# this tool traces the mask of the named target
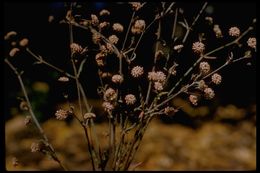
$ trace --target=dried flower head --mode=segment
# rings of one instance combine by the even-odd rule
[[[102,16],[106,15],[110,15],[110,12],[108,10],[104,9],[100,11],[99,15]]]
[[[91,119],[96,117],[97,116],[93,113],[89,112],[90,113],[85,113],[83,117],[85,118],[83,119]]]
[[[216,85],[220,84],[222,80],[222,76],[217,73],[216,73],[212,75],[211,78],[212,82],[216,84]]]
[[[24,125],[27,126],[32,122],[32,120],[31,116],[26,116],[24,120]]]
[[[28,45],[29,41],[27,38],[22,38],[24,39],[20,40],[19,45],[22,47],[26,47]]]
[[[153,72],[148,72],[148,79],[153,81],[156,82],[164,82],[166,79],[166,75],[161,71],[156,72],[152,71]]]
[[[132,9],[135,11],[138,11],[142,6],[140,2],[128,2],[132,5]]]
[[[210,25],[213,24],[213,18],[209,16],[207,16],[206,15],[205,20],[209,22]]]
[[[205,82],[204,80],[200,80],[199,82],[198,80],[197,87],[198,89],[203,91],[204,89],[208,87]]]
[[[205,45],[201,42],[195,42],[194,44],[193,42],[192,49],[195,53],[196,53],[200,54],[204,52],[205,48]]]
[[[112,27],[114,31],[121,32],[123,32],[124,27],[122,27],[124,26],[119,23],[114,23]]]
[[[114,108],[114,107],[110,102],[104,101],[106,102],[103,102],[102,106],[106,112],[111,112]]]
[[[213,90],[210,88],[206,88],[204,91],[205,98],[209,100],[213,98],[214,98],[215,95],[214,90]]]
[[[255,37],[252,37],[248,39],[247,43],[249,47],[256,49],[256,42],[257,42]]]
[[[58,81],[63,82],[68,82],[69,80],[69,78],[65,76],[60,76],[62,77],[59,77]]]
[[[91,14],[91,21],[92,25],[97,26],[99,24],[99,20],[97,16],[95,14]]]
[[[240,34],[240,29],[237,27],[231,27],[229,30],[229,35],[234,37],[238,37]]]
[[[172,107],[168,106],[165,108],[164,109],[164,113],[167,115],[169,115],[174,112],[175,114],[178,110]]]
[[[13,31],[8,32],[4,37],[4,40],[8,40],[9,39],[13,36],[16,36],[17,34],[17,32]]]
[[[13,57],[17,54],[16,53],[20,51],[20,49],[16,48],[15,48],[11,49],[11,51],[9,52],[9,56],[12,57]]]
[[[131,71],[132,76],[136,78],[142,76],[144,72],[143,67],[139,66],[135,66]]]
[[[127,105],[132,105],[136,102],[136,98],[133,94],[129,94],[125,96],[125,100]]]
[[[115,90],[111,88],[109,88],[105,91],[104,96],[104,100],[107,101],[113,101],[117,98],[117,94]]]
[[[134,34],[138,34],[142,33],[145,28],[145,21],[140,19],[141,20],[136,20],[134,24],[131,29],[131,32]]]
[[[196,106],[198,101],[198,97],[195,95],[190,95],[189,98],[190,102],[194,105]]]
[[[208,62],[201,62],[199,66],[199,68],[202,74],[207,74],[210,70],[210,66]]]
[[[105,57],[104,53],[100,53],[102,52],[96,54],[95,59],[96,61],[98,66],[104,66],[104,61]]]
[[[119,84],[121,84],[123,81],[123,76],[122,76],[118,74],[114,75],[112,77],[112,82]]]
[[[109,22],[103,21],[105,22],[101,22],[99,25],[99,28],[102,29],[103,29],[109,26],[111,24]]]
[[[101,37],[99,33],[93,33],[92,36],[93,43],[96,44],[100,43],[101,39]]]
[[[108,36],[110,37],[108,38],[111,43],[113,44],[117,44],[117,43],[119,39],[116,35],[110,35],[112,36]]]
[[[108,43],[106,43],[106,47],[108,51],[108,53],[113,53],[114,48],[113,48],[112,44]]]
[[[57,110],[55,114],[56,118],[56,119],[60,120],[64,120],[68,117],[69,113],[68,111],[62,109],[58,109],[60,110]]]
[[[31,145],[31,152],[40,152],[42,149],[43,148],[42,143],[37,142],[33,142]]]
[[[72,54],[76,53],[80,53],[79,54],[83,51],[83,49],[80,45],[76,43],[73,43],[70,45],[71,51]]]
[[[26,101],[21,101],[20,104],[20,106],[19,106],[21,110],[26,111],[30,110],[29,109],[29,107]]]
[[[162,91],[163,89],[163,84],[160,82],[154,82],[154,89],[157,91]]]
[[[222,32],[219,26],[220,25],[214,25],[213,30],[214,31],[217,38],[219,38],[223,37]]]

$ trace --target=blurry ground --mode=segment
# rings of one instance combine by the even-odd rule
[[[135,170],[256,170],[256,137],[255,114],[248,119],[244,119],[245,110],[230,106],[226,107],[220,107],[215,114],[216,119],[202,123],[199,127],[195,129],[179,124],[164,124],[158,120],[153,121],[150,125],[145,135],[134,163],[135,164],[141,163]],[[53,161],[40,153],[30,153],[30,144],[37,139],[36,129],[24,126],[24,116],[16,116],[6,123],[6,166],[7,170],[60,170],[59,166]],[[83,132],[80,126],[75,121],[68,124],[64,122],[52,119],[44,123],[43,127],[52,144],[66,165],[72,170],[90,170],[90,164]],[[233,119],[241,119],[235,123],[230,123],[219,121],[227,117]],[[105,132],[106,129],[104,124],[98,124],[97,129],[101,132]],[[11,162],[14,157],[18,158],[19,165],[15,167]],[[253,113],[256,108],[253,106]]]

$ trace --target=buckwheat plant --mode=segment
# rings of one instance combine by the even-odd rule
[[[250,61],[256,52],[256,39],[253,32],[256,19],[252,19],[252,23],[245,31],[236,26],[224,26],[230,29],[225,30],[210,16],[205,16],[204,11],[209,4],[205,2],[193,17],[192,21],[188,20],[184,11],[177,2],[160,2],[156,3],[142,2],[129,2],[128,5],[131,10],[131,14],[121,14],[129,23],[123,26],[123,22],[108,18],[114,12],[104,8],[98,13],[87,16],[76,11],[78,3],[66,3],[67,12],[60,24],[68,28],[69,43],[67,47],[70,51],[70,61],[73,73],[68,70],[59,68],[59,64],[52,64],[36,53],[30,48],[30,41],[26,38],[17,41],[18,44],[14,44],[4,60],[17,76],[24,95],[21,107],[30,113],[25,123],[33,122],[41,133],[41,140],[37,141],[31,145],[31,152],[42,152],[49,155],[65,170],[70,170],[74,168],[67,168],[59,157],[50,143],[34,113],[29,96],[22,78],[23,72],[19,70],[12,63],[19,54],[24,51],[35,59],[34,65],[44,65],[60,73],[59,82],[63,83],[76,84],[78,108],[71,106],[69,110],[60,108],[52,116],[62,122],[69,117],[75,118],[84,131],[87,142],[87,147],[93,170],[109,170],[118,171],[129,170],[146,130],[154,117],[171,115],[181,109],[170,104],[171,100],[180,95],[184,96],[195,106],[199,104],[201,100],[205,99],[209,100],[214,99],[215,93],[214,88],[224,80],[220,70],[227,66],[240,61]],[[82,73],[87,59],[93,59],[96,63],[100,84],[96,90],[103,102],[102,106],[108,125],[108,145],[100,144],[95,127],[95,119],[98,115],[89,103],[83,83]],[[80,30],[91,34],[87,47],[80,45],[75,33]],[[180,70],[182,57],[187,55],[187,51],[194,64],[187,68],[183,67],[184,73]],[[143,51],[140,46],[147,33],[154,42],[154,49],[146,47]],[[11,44],[18,35],[16,31],[11,31],[6,34],[4,39]],[[209,29],[206,33],[194,32],[198,22],[202,25],[206,25]],[[146,13],[150,12],[150,20],[142,18],[142,10],[147,10]],[[214,35],[215,43],[206,39],[209,34]],[[137,52],[149,52],[145,57]],[[216,42],[224,41],[221,46],[216,46]],[[215,61],[223,62],[216,67]],[[137,60],[146,58],[145,62]],[[181,29],[184,34],[178,34]],[[173,22],[166,24],[166,20]],[[221,57],[217,54],[222,51]],[[149,61],[151,65],[145,63]]]

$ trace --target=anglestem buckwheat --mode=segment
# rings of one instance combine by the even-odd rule
[[[67,47],[70,51],[71,72],[67,69],[62,69],[46,60],[31,49],[31,41],[26,38],[10,43],[12,47],[4,61],[16,75],[21,86],[25,99],[21,99],[22,111],[29,111],[31,116],[27,116],[24,123],[28,126],[33,121],[42,136],[42,140],[31,144],[31,152],[49,152],[51,156],[64,170],[68,170],[62,163],[49,141],[35,115],[21,76],[22,75],[11,62],[24,51],[32,56],[38,65],[45,65],[58,72],[60,77],[55,79],[62,85],[76,85],[75,90],[77,101],[75,108],[68,100],[68,96],[64,94],[70,109],[59,108],[54,114],[55,118],[64,122],[69,117],[74,118],[81,127],[86,138],[86,144],[93,171],[105,170],[116,171],[123,171],[128,170],[132,163],[138,150],[145,132],[153,118],[162,115],[171,115],[177,112],[181,107],[174,107],[170,101],[180,95],[185,95],[192,106],[198,106],[203,99],[210,100],[216,96],[215,88],[223,82],[223,74],[218,72],[227,66],[245,59],[250,60],[256,50],[256,38],[251,36],[244,41],[244,37],[253,30],[253,26],[249,26],[245,31],[236,27],[230,27],[228,31],[224,32],[211,16],[204,19],[211,24],[214,39],[220,39],[227,35],[232,40],[215,48],[200,32],[198,35],[200,39],[190,38],[189,34],[196,34],[194,29],[207,6],[208,2],[203,3],[201,9],[191,22],[187,21],[183,11],[175,2],[168,3],[160,2],[161,7],[155,10],[156,14],[149,20],[141,15],[149,3],[131,2],[127,4],[131,11],[129,15],[129,24],[125,25],[120,21],[110,21],[109,17],[115,12],[109,9],[102,9],[96,15],[90,11],[89,16],[75,14],[74,3],[69,4],[65,18],[59,23],[65,23],[68,28],[69,43]],[[95,120],[99,115],[90,103],[86,94],[88,90],[83,83],[82,75],[90,75],[82,72],[88,60],[94,60],[100,85],[96,90],[100,97],[103,117],[107,123],[107,145],[101,144],[95,125]],[[179,65],[184,52],[190,52],[189,56],[195,57],[193,64],[183,71],[183,75],[179,70]],[[154,43],[154,49],[151,54],[146,53],[150,48],[145,48],[143,56],[139,52],[142,42],[147,35]],[[79,42],[76,33],[79,29],[89,33],[90,37],[87,47],[82,47],[83,43]],[[215,54],[226,49],[228,47],[227,60],[217,67],[213,63],[217,58]],[[171,41],[164,40],[165,34],[165,20],[167,16],[173,17],[172,24],[172,29],[169,37]],[[240,58],[235,58],[233,53],[237,45],[244,45],[247,49]],[[7,41],[18,35],[15,31],[11,31],[6,34],[4,39]],[[181,37],[176,33],[179,25],[185,30]],[[149,67],[145,64],[148,59],[151,63]],[[137,59],[146,58],[143,62]],[[150,31],[156,33],[149,36]],[[257,20],[252,20],[254,25]],[[171,82],[174,77],[175,83]]]

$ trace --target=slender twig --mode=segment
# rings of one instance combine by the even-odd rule
[[[62,163],[59,158],[58,158],[56,153],[54,149],[51,144],[50,144],[46,135],[40,124],[37,119],[33,111],[33,109],[26,90],[21,76],[21,73],[18,72],[16,68],[12,65],[8,59],[5,59],[5,63],[9,64],[8,65],[13,71],[16,75],[20,84],[23,93],[28,107],[28,110],[37,128],[42,136],[44,140],[48,146],[52,151],[54,155],[55,159],[54,160],[58,162],[61,167],[65,170],[68,170]]]

